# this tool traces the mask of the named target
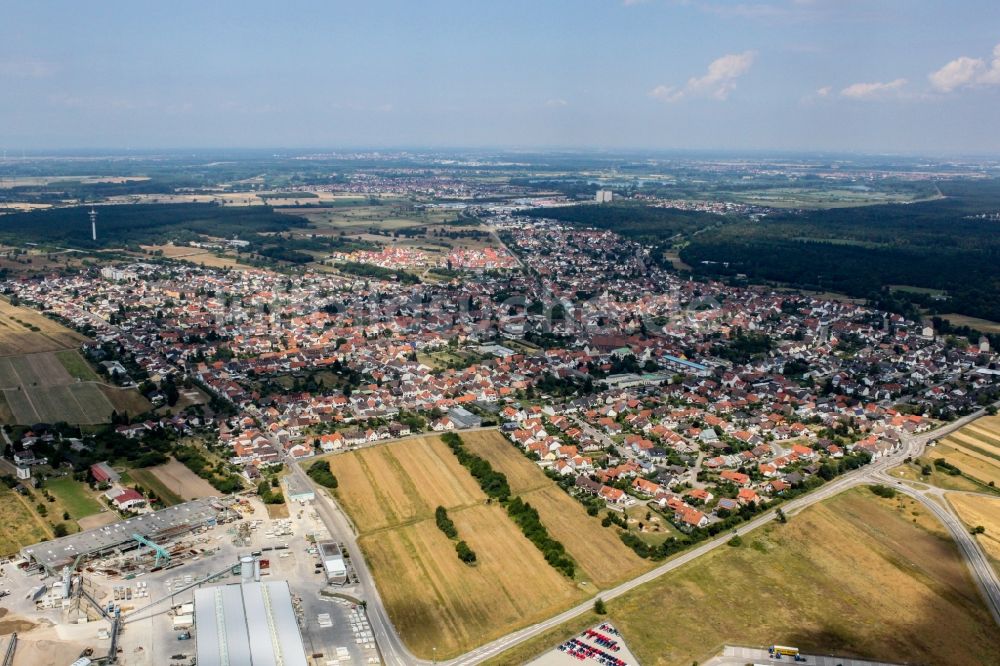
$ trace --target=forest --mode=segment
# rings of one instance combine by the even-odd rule
[[[276,213],[269,207],[225,207],[212,204],[146,204],[103,206],[97,207],[97,242],[91,240],[91,228],[87,206],[56,208],[0,216],[0,237],[13,241],[60,245],[82,248],[117,247],[132,244],[156,244],[170,240],[177,241],[196,240],[200,235],[228,238],[238,235],[242,238],[261,232],[280,232],[307,226],[304,218]]]

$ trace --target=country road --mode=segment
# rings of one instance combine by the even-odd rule
[[[940,504],[931,497],[941,491],[918,490],[888,475],[887,471],[909,457],[920,456],[928,442],[961,428],[985,413],[981,410],[937,429],[914,436],[904,436],[901,449],[866,466],[843,475],[808,494],[787,502],[780,509],[790,516],[857,485],[877,483],[891,484],[899,491],[923,503],[950,531],[996,622],[1000,625],[1000,582],[979,545],[946,504]],[[348,519],[325,490],[317,486],[316,505],[318,514],[334,538],[343,542],[348,549],[366,599],[369,618],[385,664],[396,666],[438,663],[453,666],[469,666],[480,663],[593,609],[593,598],[544,621],[513,632],[453,659],[434,662],[417,658],[407,648],[393,626],[359,547]],[[596,595],[607,601],[618,597],[642,585],[691,562],[723,545],[735,534],[745,535],[775,519],[778,513],[774,510],[760,515],[735,529],[680,554],[644,574]],[[303,482],[314,485],[298,464],[292,463],[292,470]]]

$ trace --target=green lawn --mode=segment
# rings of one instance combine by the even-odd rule
[[[46,481],[45,487],[60,503],[65,510],[69,512],[72,519],[76,520],[100,512],[103,507],[90,493],[86,484],[76,481],[70,477],[63,477],[58,479],[50,479]]]
[[[63,350],[54,353],[60,362],[73,377],[86,381],[100,381],[100,378],[86,360],[75,350]]]

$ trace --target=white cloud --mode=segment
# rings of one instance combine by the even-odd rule
[[[543,104],[549,108],[556,108],[568,106],[568,102],[564,99],[558,98],[553,98],[548,100]]]
[[[903,78],[899,78],[889,82],[856,83],[842,89],[840,93],[843,96],[858,99],[868,99],[896,93],[908,82]]]
[[[940,92],[948,93],[960,88],[977,86],[1000,85],[1000,43],[993,50],[993,60],[987,64],[983,59],[964,56],[952,60],[936,71],[931,73],[928,77],[933,88]]]
[[[49,63],[33,59],[13,59],[9,60],[0,60],[0,77],[23,78],[41,78],[49,76],[54,73],[55,67]]]
[[[827,97],[831,94],[832,90],[832,86],[824,86],[816,90],[816,95],[820,97]]]
[[[668,102],[674,102],[690,96],[706,96],[724,101],[735,87],[737,79],[748,71],[752,65],[756,56],[755,51],[748,51],[738,54],[728,54],[717,59],[710,64],[705,75],[698,77],[693,77],[681,88],[659,84],[648,93],[651,97]]]

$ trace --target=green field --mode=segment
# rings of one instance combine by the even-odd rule
[[[63,350],[63,351],[54,352],[59,361],[70,375],[75,378],[85,381],[100,381],[100,377],[93,369],[87,361],[75,350]]]
[[[45,482],[45,487],[57,500],[64,510],[69,512],[72,519],[76,520],[100,512],[102,507],[89,490],[86,484],[76,481],[69,476],[56,479],[50,479]]]
[[[1000,635],[946,530],[922,506],[907,498],[880,499],[867,489],[854,489],[803,511],[784,525],[775,522],[746,536],[739,547],[723,547],[607,603],[608,615],[601,619],[613,622],[643,666],[700,664],[719,652],[724,644],[766,645],[776,643],[796,645],[805,652],[863,657],[897,663],[995,664]],[[524,664],[599,618],[589,613],[485,663],[494,664]]]

